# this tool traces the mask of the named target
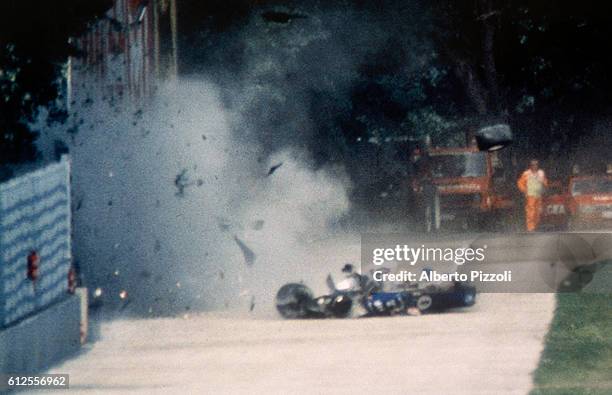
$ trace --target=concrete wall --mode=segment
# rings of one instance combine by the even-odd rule
[[[0,330],[0,372],[21,374],[28,373],[41,372],[56,363],[76,353],[80,348],[80,339],[81,301],[79,297],[74,295],[69,295],[35,315],[31,316],[8,328]]]
[[[0,328],[7,327],[21,319],[42,309],[65,296],[68,290],[68,274],[71,263],[71,213],[70,190],[70,163],[66,155],[60,161],[0,184]],[[39,256],[39,274],[35,281],[28,277],[28,256],[34,250]]]

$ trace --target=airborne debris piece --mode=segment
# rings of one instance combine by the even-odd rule
[[[175,177],[174,183],[177,188],[178,192],[177,190],[176,196],[182,197],[184,194],[185,188],[189,185],[187,175],[187,169],[182,169],[180,173]]]
[[[230,230],[231,226],[231,224],[229,220],[225,218],[218,218],[218,226],[221,232],[226,232]]]
[[[96,288],[93,294],[94,298],[99,298],[102,294],[102,289],[98,287],[99,288]]]
[[[234,240],[241,250],[243,254],[245,262],[248,265],[253,265],[256,259],[256,254],[243,242],[235,235],[234,236]]]
[[[251,298],[249,310],[251,313],[254,310],[255,306],[255,296],[252,296]]]
[[[120,299],[125,300],[128,296],[128,294],[126,290],[121,290],[123,291],[120,291],[119,295]]]
[[[177,188],[176,196],[183,197],[185,193],[185,190],[187,187],[195,185],[199,187],[204,183],[202,179],[198,179],[194,182],[189,180],[188,171],[186,168],[183,168],[179,174],[175,178],[174,183]]]
[[[283,165],[283,162],[280,162],[280,163],[271,167],[268,172],[267,175],[268,176],[272,175],[275,171]]]
[[[257,220],[253,222],[251,226],[253,230],[260,230],[263,228],[264,224],[264,220]]]

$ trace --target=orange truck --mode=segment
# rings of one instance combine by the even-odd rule
[[[425,154],[413,160],[416,165],[413,187],[427,232],[446,227],[452,223],[460,225],[464,230],[471,229],[478,230],[487,224],[494,225],[511,224],[515,201],[513,197],[514,175],[501,166],[498,152],[484,152],[472,147],[460,147],[456,148],[428,148]]]

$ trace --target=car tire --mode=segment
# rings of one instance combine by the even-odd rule
[[[306,313],[306,307],[309,302],[313,300],[313,293],[307,286],[297,283],[289,283],[280,288],[276,296],[276,304],[277,310],[282,317],[290,319],[303,318]]]
[[[426,294],[418,296],[416,302],[416,306],[421,312],[425,312],[431,309],[433,302],[431,295]]]

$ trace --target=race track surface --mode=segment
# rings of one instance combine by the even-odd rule
[[[546,332],[554,310],[554,294],[482,294],[474,308],[442,314],[342,320],[292,321],[234,316],[229,313],[210,313],[183,318],[114,321],[102,325],[102,340],[94,344],[88,352],[53,369],[52,373],[70,373],[71,393],[95,394],[242,393],[367,393],[376,392],[404,394],[526,394],[531,387],[531,372],[536,368]]]

